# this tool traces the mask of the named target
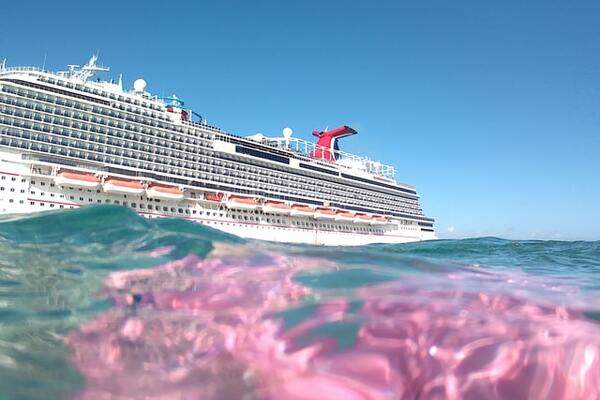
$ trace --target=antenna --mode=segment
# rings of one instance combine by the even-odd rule
[[[2,63],[0,63],[0,70],[4,70],[6,67],[6,58],[2,60]]]
[[[43,62],[42,71],[46,70],[45,69],[45,67],[47,56],[47,49],[44,54],[44,58]]]
[[[78,70],[79,66],[75,65],[69,65],[69,71],[72,77],[81,79],[81,80],[85,81],[91,77],[98,72],[107,72],[111,70],[107,67],[99,66],[96,64],[98,57],[97,53],[91,55],[91,59],[83,66]]]

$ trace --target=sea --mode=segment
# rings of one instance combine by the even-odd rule
[[[9,399],[437,399],[600,399],[600,242],[507,240],[492,237],[353,247],[321,247],[277,244],[244,240],[183,219],[144,219],[127,208],[107,205],[0,218],[0,400]]]

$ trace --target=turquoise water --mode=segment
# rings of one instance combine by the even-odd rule
[[[124,208],[110,205],[0,219],[0,399],[123,398],[271,398],[294,399],[319,398],[600,398],[600,242],[516,241],[488,238],[342,248],[281,245],[246,241],[187,221],[166,219],[147,220]]]

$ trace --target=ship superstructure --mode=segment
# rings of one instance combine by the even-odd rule
[[[135,80],[132,90],[125,90],[121,78],[115,81],[96,79],[97,74],[108,72],[108,68],[98,66],[95,55],[85,66],[70,65],[68,70],[56,73],[30,67],[8,68],[0,63],[0,213],[22,213],[77,207],[92,204],[117,204],[127,206],[146,217],[182,217],[247,238],[327,245],[358,245],[372,243],[397,243],[435,238],[433,220],[424,216],[415,187],[396,182],[394,167],[341,151],[339,139],[358,133],[348,126],[314,132],[317,144],[293,137],[290,128],[283,129],[283,137],[266,137],[260,134],[244,137],[231,134],[208,124],[175,96],[160,98],[146,91],[146,81]]]

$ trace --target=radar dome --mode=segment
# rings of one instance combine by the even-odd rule
[[[139,92],[144,92],[147,85],[146,81],[143,79],[139,79],[135,80],[133,85],[134,87],[134,91]]]
[[[287,127],[285,127],[282,132],[284,137],[284,138],[288,139],[292,136],[293,132],[293,130],[291,128]]]

